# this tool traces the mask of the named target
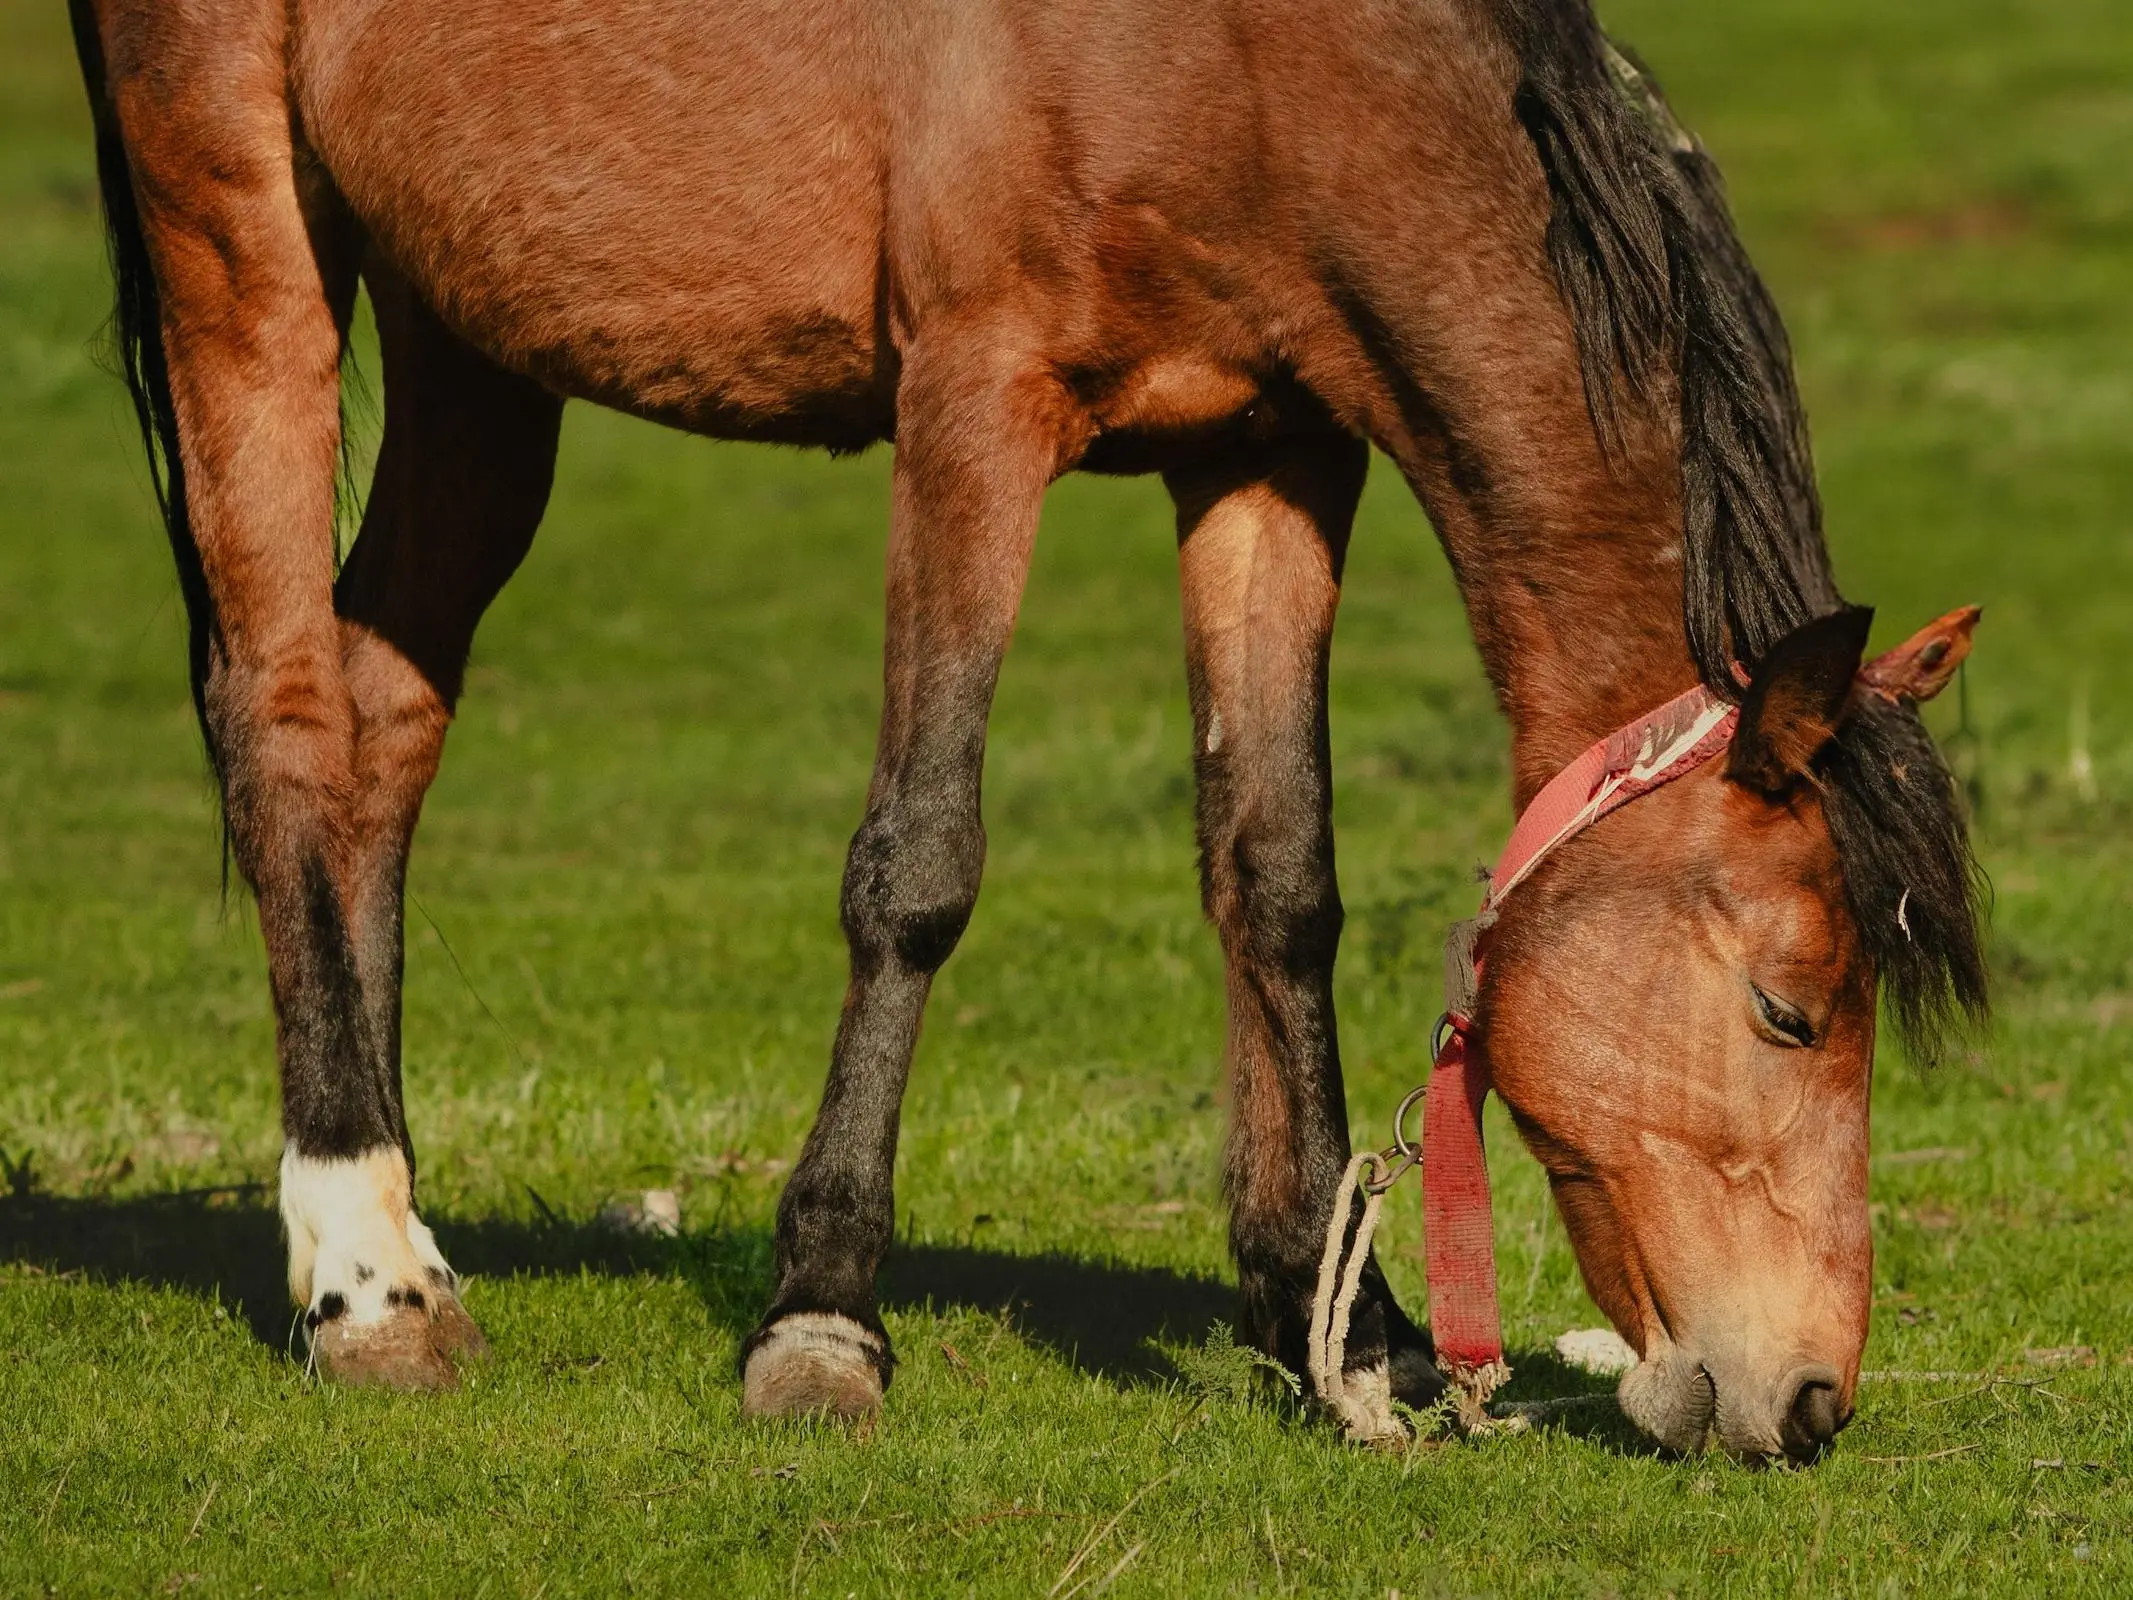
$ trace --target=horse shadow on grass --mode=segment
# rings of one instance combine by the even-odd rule
[[[1026,1255],[967,1246],[897,1244],[884,1264],[881,1303],[890,1311],[945,1313],[959,1309],[997,1316],[1019,1336],[1080,1371],[1125,1388],[1169,1384],[1180,1376],[1160,1347],[1204,1344],[1216,1323],[1236,1319],[1235,1287],[1209,1277],[1054,1254]],[[0,1268],[174,1291],[223,1305],[272,1350],[290,1350],[294,1343],[279,1220],[263,1184],[135,1197],[0,1196]],[[713,1227],[670,1238],[636,1235],[551,1215],[530,1219],[438,1215],[432,1219],[454,1265],[474,1279],[598,1276],[681,1279],[697,1292],[712,1320],[738,1338],[751,1328],[772,1290],[772,1245],[767,1227]],[[1551,1408],[1542,1424],[1617,1454],[1658,1454],[1609,1401],[1613,1386],[1562,1362],[1551,1349],[1512,1350],[1517,1380],[1503,1398],[1515,1402],[1570,1402]]]
[[[911,1312],[969,1310],[998,1316],[1021,1337],[1083,1372],[1126,1386],[1170,1382],[1177,1375],[1157,1346],[1204,1343],[1216,1322],[1235,1320],[1235,1289],[1214,1278],[1061,1255],[1022,1255],[967,1246],[898,1243],[884,1264],[880,1287],[884,1309]],[[155,1286],[219,1303],[246,1323],[261,1342],[279,1351],[292,1346],[293,1316],[287,1293],[279,1219],[263,1186],[248,1186],[134,1197],[0,1196],[0,1267],[107,1283]],[[713,1320],[737,1336],[747,1333],[771,1295],[773,1254],[767,1227],[695,1229],[677,1238],[647,1237],[552,1216],[532,1219],[431,1216],[454,1267],[473,1278],[609,1276],[683,1279],[697,1291]]]

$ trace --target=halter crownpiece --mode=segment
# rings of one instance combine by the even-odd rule
[[[1480,1119],[1490,1084],[1485,1056],[1470,1048],[1484,956],[1483,938],[1506,897],[1556,848],[1622,806],[1696,769],[1727,749],[1739,727],[1740,707],[1698,685],[1596,742],[1548,782],[1521,813],[1493,870],[1478,916],[1452,925],[1446,940],[1446,1009],[1433,1042],[1433,1069],[1423,1091],[1424,1127],[1419,1153],[1397,1127],[1393,1152],[1356,1158],[1350,1176],[1371,1195],[1366,1215],[1374,1223],[1377,1199],[1419,1154],[1423,1183],[1430,1329],[1439,1366],[1453,1383],[1461,1415],[1471,1426],[1484,1420],[1486,1400],[1511,1376],[1504,1359],[1494,1257],[1493,1218]],[[1952,611],[1857,671],[1855,692],[1898,702],[1928,700],[1946,686],[1969,651],[1979,607]],[[1345,1261],[1354,1280],[1369,1242],[1366,1231],[1346,1254],[1335,1248],[1350,1205],[1347,1190],[1336,1202],[1314,1325],[1314,1369],[1341,1374],[1346,1307],[1333,1306],[1329,1276]]]

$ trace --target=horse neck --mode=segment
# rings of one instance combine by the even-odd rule
[[[1448,513],[1431,506],[1458,576],[1472,632],[1512,729],[1514,800],[1522,808],[1547,780],[1596,740],[1695,684],[1699,679],[1688,650],[1683,615],[1684,568],[1675,459],[1671,452],[1636,463],[1603,464],[1573,493],[1520,494],[1520,485],[1501,486],[1485,508],[1464,497]]]

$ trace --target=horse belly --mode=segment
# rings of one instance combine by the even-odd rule
[[[498,360],[561,391],[723,436],[856,446],[886,435],[893,422],[893,366],[881,334],[882,200],[879,115],[867,72],[865,7],[828,0],[610,0],[590,8],[567,0],[312,0],[299,15],[296,91],[305,134],[370,237],[453,327]]]

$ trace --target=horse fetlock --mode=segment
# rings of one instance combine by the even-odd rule
[[[1347,1442],[1383,1449],[1402,1449],[1411,1437],[1409,1428],[1395,1410],[1392,1377],[1388,1363],[1382,1360],[1346,1369],[1328,1392],[1318,1392],[1314,1397],[1321,1409],[1340,1427]]]
[[[1441,1403],[1450,1389],[1448,1381],[1436,1364],[1433,1348],[1426,1338],[1407,1340],[1395,1336],[1389,1343],[1388,1369],[1393,1398],[1401,1405],[1417,1411],[1427,1411]]]
[[[843,1420],[860,1418],[880,1407],[892,1358],[885,1338],[852,1319],[833,1312],[805,1312],[786,1316],[769,1323],[752,1338],[745,1358],[743,1412],[751,1418],[822,1416]]]
[[[281,1175],[281,1208],[288,1239],[291,1293],[301,1306],[312,1362],[321,1375],[336,1382],[408,1389],[450,1388],[457,1380],[456,1361],[485,1352],[487,1343],[458,1297],[458,1282],[429,1229],[411,1208],[406,1160],[398,1148],[378,1149],[353,1158],[308,1158],[291,1147],[285,1152]]]

